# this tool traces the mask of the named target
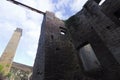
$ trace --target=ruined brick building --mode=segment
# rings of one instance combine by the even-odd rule
[[[32,74],[32,67],[27,65],[22,64],[15,62],[13,62],[12,65],[10,72],[11,74],[12,72],[11,78],[10,76],[10,80],[29,80]]]
[[[41,30],[41,34],[38,46],[38,49],[35,61],[33,72],[32,80],[120,80],[120,0],[107,0],[101,5],[99,5],[99,4],[101,0],[88,0],[86,4],[83,7],[83,9],[65,21],[59,19],[55,17],[54,13],[48,12],[45,14]]]

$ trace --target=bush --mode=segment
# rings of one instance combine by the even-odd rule
[[[6,76],[6,77],[10,78],[12,74],[12,73],[9,72]]]
[[[0,72],[1,74],[3,70],[3,66],[1,65],[0,65]]]

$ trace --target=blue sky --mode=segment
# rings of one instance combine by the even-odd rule
[[[16,54],[14,58],[14,61],[24,64],[32,66],[34,63],[34,61],[37,49],[39,36],[40,36],[41,23],[42,23],[43,16],[39,14],[29,10],[22,7],[20,7],[11,3],[6,1],[7,0],[0,0],[0,55],[1,55],[5,48],[15,29],[18,27],[23,29],[23,34],[19,43],[19,45],[17,49]],[[69,18],[69,17],[82,9],[82,7],[87,0],[16,0],[23,3],[40,10],[45,12],[46,10],[49,11],[54,12],[56,16],[60,18],[61,19],[65,19]]]

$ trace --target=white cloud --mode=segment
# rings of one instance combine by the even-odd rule
[[[33,65],[33,63],[35,57],[37,46],[34,47],[33,45],[37,45],[38,43],[38,41],[40,33],[40,28],[43,16],[42,16],[39,14],[26,9],[22,7],[16,6],[16,5],[6,1],[7,0],[0,0],[0,12],[1,10],[0,17],[0,29],[1,27],[0,34],[0,45],[3,45],[0,48],[1,53],[3,52],[9,40],[13,33],[17,26],[18,27],[19,27],[23,29],[23,34],[21,38],[20,43],[17,49],[16,55],[14,59],[14,61],[16,61],[21,63],[25,62],[20,60],[21,57],[25,59],[30,58],[28,57],[32,57],[30,62],[33,62],[28,64],[31,65]],[[27,52],[29,51],[33,51],[31,52],[35,55],[33,56],[24,56],[28,54]],[[33,2],[29,3],[27,4],[32,4]],[[33,7],[35,5],[34,3]],[[25,55],[22,55],[23,54]]]
[[[45,12],[48,11],[52,11],[53,13],[54,9],[54,3],[53,5],[52,0],[36,0],[37,6],[38,9]]]
[[[13,26],[12,28],[13,24],[1,22],[0,20],[0,46],[1,44],[0,49],[0,55],[3,51],[3,48],[4,50],[7,44],[5,43],[8,43],[9,40],[12,35],[14,28]]]
[[[30,49],[27,51],[27,55],[31,57],[33,59],[34,59],[36,55],[35,50],[37,53],[37,50],[38,44],[33,44],[31,48],[30,45],[28,48]]]
[[[35,57],[36,53],[35,55],[34,51],[27,51],[27,53],[31,58]]]
[[[55,14],[58,18],[63,19],[67,19],[68,17],[69,12],[67,15],[66,12],[67,14],[66,9],[69,8],[70,8],[70,4],[73,4],[71,2],[73,1],[71,0],[61,0],[56,3],[54,3],[55,10]]]
[[[31,5],[29,6],[36,8],[37,5],[36,0],[15,0],[17,1],[27,5]]]
[[[41,24],[43,17],[43,15],[37,13],[30,10],[26,10],[26,14],[27,20],[31,20],[39,24]]]
[[[34,12],[25,8],[11,3],[5,0],[0,0],[0,30],[0,45],[3,45],[1,46],[0,47],[0,51],[2,51],[3,51],[12,34],[16,28],[17,27],[19,27],[23,29],[23,34],[21,38],[20,43],[17,49],[16,55],[14,61],[31,65],[33,65],[33,62],[35,58],[35,56],[37,49],[40,32],[40,29],[43,17],[42,15]],[[69,13],[66,12],[66,8],[70,9],[70,11],[79,11],[81,7],[85,1],[83,0],[60,0],[56,3],[53,3],[52,0],[16,0],[18,1],[35,8],[45,12],[46,11],[50,11],[54,12],[56,16],[62,19],[68,18],[69,14],[68,16]],[[27,58],[31,60],[30,61],[28,60],[27,59]],[[26,61],[26,62],[24,61],[25,59]],[[1,53],[3,52],[0,52]],[[23,59],[20,59],[21,58]]]
[[[81,10],[83,6],[88,0],[73,0],[72,4],[69,6],[71,6],[71,10],[74,12],[80,11]]]
[[[61,11],[57,11],[55,14],[58,18],[63,19],[64,17],[63,12]]]
[[[86,1],[89,1],[87,0],[62,0],[58,1],[58,2],[54,4],[56,12],[55,10],[55,12],[56,16],[61,19],[67,19],[68,18],[77,12],[81,10]],[[67,13],[67,11],[68,11],[68,12]]]
[[[6,22],[6,20],[10,22],[16,22],[14,21],[18,22],[17,21],[21,22],[25,20],[26,19],[25,14],[24,8],[23,10],[21,7],[20,7],[8,2],[5,0],[0,0],[0,18],[1,20],[5,20]]]
[[[0,29],[1,27],[0,36],[0,45],[3,45],[0,48],[1,53],[2,53],[9,40],[13,33],[17,26],[18,27],[19,27],[23,29],[23,34],[21,38],[20,43],[17,49],[16,55],[14,59],[14,61],[15,61],[22,63],[26,63],[20,59],[21,57],[24,59],[22,60],[27,60],[27,58],[32,58],[29,60],[31,60],[29,64],[29,65],[33,65],[33,62],[35,58],[35,56],[37,49],[40,32],[40,29],[43,17],[42,15],[32,11],[25,8],[11,3],[5,0],[0,0],[0,12],[1,10],[0,17]],[[46,10],[50,11],[54,11],[54,6],[51,1],[52,0],[43,0],[45,1],[41,0],[16,0],[18,1],[35,8],[45,12]],[[26,64],[28,64],[27,61]]]
[[[69,4],[71,4],[71,0],[62,0],[58,1],[58,3],[56,4],[56,8],[59,9],[67,7],[69,7]]]

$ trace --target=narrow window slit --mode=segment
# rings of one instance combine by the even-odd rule
[[[66,35],[67,29],[63,27],[59,27],[60,29],[60,34],[62,35]]]

